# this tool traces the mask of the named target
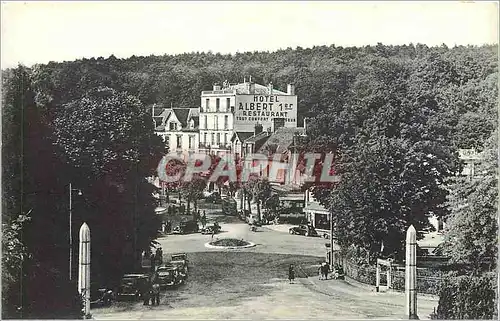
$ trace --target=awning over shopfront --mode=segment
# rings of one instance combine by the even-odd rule
[[[306,212],[311,212],[319,214],[329,215],[329,211],[323,206],[317,203],[309,203],[305,208],[304,206],[303,211]]]

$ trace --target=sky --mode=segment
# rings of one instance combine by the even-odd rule
[[[114,55],[119,58],[138,56],[173,54],[198,51],[228,53],[251,51],[272,51],[283,48],[300,46],[304,48],[322,45],[359,46],[381,43],[395,45],[399,44],[420,43],[430,45],[477,45],[498,43],[498,2],[448,1],[444,2],[362,1],[306,1],[227,1],[213,2],[209,1],[157,2],[136,1],[84,2],[67,1],[51,2],[20,2],[6,1],[1,4],[1,68],[9,68],[21,63],[28,66],[39,63]]]

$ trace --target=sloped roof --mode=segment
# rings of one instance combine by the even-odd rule
[[[154,107],[154,115],[152,116],[159,116],[164,112],[166,108],[162,107],[157,107],[156,105],[153,105],[149,107],[152,108]]]
[[[276,153],[282,153],[286,151],[292,144],[294,135],[298,134],[299,135],[304,133],[304,128],[289,128],[281,127],[272,134],[263,145],[259,148],[258,152],[260,153],[266,150],[267,146],[275,144],[277,146]]]
[[[186,127],[188,121],[188,117],[190,112],[190,109],[188,108],[173,108],[172,110],[181,124],[182,127]]]
[[[264,131],[256,135],[252,135],[252,136],[244,140],[246,141],[243,142],[248,143],[254,143],[258,141],[264,139],[262,138],[267,138],[268,136],[267,132]]]
[[[243,142],[254,134],[253,132],[235,132],[231,140],[233,141],[233,138],[236,137],[242,142]]]
[[[236,94],[249,94],[248,88],[247,85],[249,83],[239,83],[241,84],[237,84],[229,86],[229,88],[236,90]],[[262,95],[269,95],[271,94],[268,87],[255,83],[255,94]],[[287,93],[278,90],[273,88],[272,93],[272,94],[279,95],[287,95]]]
[[[192,116],[191,118],[193,119],[194,123],[194,127],[197,128],[199,127],[199,116]]]

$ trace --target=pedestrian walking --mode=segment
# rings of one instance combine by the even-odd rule
[[[295,278],[295,275],[294,268],[293,264],[290,264],[288,274],[288,276],[290,284],[292,284]]]
[[[322,265],[322,271],[323,277],[326,281],[328,278],[328,273],[329,267],[327,263],[325,262],[323,262]]]

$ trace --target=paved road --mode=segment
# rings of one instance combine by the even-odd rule
[[[172,235],[158,240],[162,246],[166,255],[173,252],[188,252],[191,265],[189,280],[185,286],[162,294],[161,305],[157,307],[144,306],[140,303],[118,303],[109,308],[92,310],[95,319],[239,319],[243,318],[272,319],[404,319],[404,293],[376,293],[373,288],[337,280],[320,281],[317,277],[299,278],[291,285],[287,280],[287,266],[292,263],[305,268],[318,263],[325,256],[325,239],[290,235],[285,230],[280,232],[263,227],[257,232],[251,232],[246,224],[225,218],[227,223],[221,222],[223,232],[217,236],[243,238],[257,244],[254,248],[221,251],[207,248],[203,245],[210,240],[211,236],[197,234],[187,235]],[[426,319],[437,304],[436,299],[419,295],[419,315],[421,319]],[[298,267],[297,277],[304,276]]]
[[[242,239],[258,244],[255,248],[249,248],[244,250],[247,252],[272,253],[319,256],[326,257],[326,249],[325,245],[328,241],[319,237],[308,237],[277,232],[265,227],[260,227],[257,232],[251,232],[248,225],[234,218],[225,217],[226,223],[224,221],[224,217],[207,215],[209,220],[219,217],[218,221],[221,222],[221,233],[213,237],[215,238],[224,238],[228,237]],[[169,253],[181,251],[191,252],[214,251],[221,251],[214,249],[209,249],[205,247],[205,243],[210,242],[212,238],[211,235],[191,234],[186,235],[169,235],[158,240],[163,248],[163,253]],[[228,219],[231,223],[227,223]]]

